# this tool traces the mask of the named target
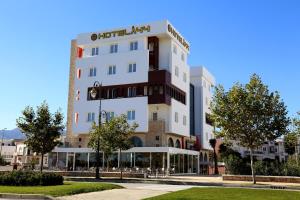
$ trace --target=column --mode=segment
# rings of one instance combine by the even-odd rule
[[[58,161],[59,163],[58,155],[58,151],[57,153],[56,151],[57,155],[56,168],[58,168]]]
[[[152,159],[152,155],[150,151],[150,170],[152,166],[151,165]]]
[[[118,168],[120,168],[120,152],[118,150]]]
[[[135,160],[136,156],[134,151],[133,158],[133,167],[135,168],[136,167],[135,162]]]
[[[66,154],[66,168],[68,168],[68,151]]]
[[[73,171],[75,171],[75,164],[76,158],[75,160],[76,155],[75,157],[76,153],[74,151],[73,158]]]
[[[169,175],[170,167],[170,154],[171,153],[167,152],[167,175]],[[174,158],[174,160],[175,160],[175,159]]]
[[[165,157],[165,153],[163,151],[162,155],[163,153],[162,160],[162,164],[163,162],[162,167],[165,171],[165,161],[164,163]]]
[[[88,153],[87,156],[87,168],[89,171],[89,163],[90,157],[90,153]]]
[[[197,173],[199,176],[200,172],[200,163],[199,154],[198,152],[197,159]]]
[[[132,166],[133,162],[132,163],[133,158],[132,153],[130,153],[130,166],[132,169],[133,164]]]

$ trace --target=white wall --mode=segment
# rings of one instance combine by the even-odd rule
[[[140,126],[135,130],[138,132],[148,132],[148,101],[147,97],[135,97],[133,98],[126,98],[116,99],[102,100],[102,110],[109,112],[114,112],[115,116],[123,114],[127,114],[127,110],[135,110],[135,118],[134,122],[135,122]],[[95,112],[95,122],[98,122],[98,115],[99,101],[89,101],[82,104],[75,105],[74,111],[79,113],[79,120],[77,126],[74,121],[73,126],[73,133],[76,134],[83,133],[87,133],[91,130],[92,122],[87,122],[87,117],[89,112]],[[134,121],[128,121],[131,123]]]
[[[212,85],[215,85],[215,80],[213,76],[208,72],[208,70],[203,67],[192,67],[190,70],[190,80],[193,85],[194,85],[195,99],[195,134],[196,136],[200,136],[200,140],[202,148],[207,149],[211,149],[210,145],[209,144],[209,140],[214,137],[213,134],[213,127],[206,123],[205,113],[211,113],[210,108],[210,103],[212,99]]]

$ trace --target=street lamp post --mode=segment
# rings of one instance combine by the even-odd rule
[[[102,93],[102,84],[101,84],[97,81],[95,81],[92,89],[90,92],[90,97],[91,95],[92,99],[97,99],[98,96],[99,100],[99,105],[98,122],[98,127],[101,127],[102,123],[101,117],[103,113],[104,116],[105,115],[107,121],[107,115],[106,111],[102,110],[101,105]],[[97,140],[96,157],[96,179],[100,179],[99,169],[100,167],[100,139],[98,136]]]
[[[7,128],[3,128],[5,129],[2,129],[2,136],[1,140],[0,153],[0,157],[2,154],[2,148],[4,137],[4,133],[6,129],[7,131]]]

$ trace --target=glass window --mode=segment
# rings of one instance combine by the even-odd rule
[[[91,112],[89,114],[88,112],[88,117],[87,121],[90,122],[94,122],[95,120],[95,113]]]
[[[187,81],[187,77],[186,73],[183,73],[183,81],[186,82]]]
[[[118,44],[112,44],[110,47],[110,53],[117,53],[118,51]]]
[[[95,68],[90,68],[89,73],[89,77],[95,77],[96,75],[96,68],[94,67]]]
[[[129,64],[128,72],[130,73],[135,72],[136,72],[136,63],[131,63],[133,64]]]
[[[127,120],[135,120],[135,110],[129,110],[131,111],[127,111]]]
[[[110,121],[114,116],[114,112],[107,112],[107,116],[105,117],[107,117],[107,121]]]
[[[183,52],[181,55],[181,60],[184,61],[185,61],[185,54]]]
[[[92,49],[92,56],[94,56],[98,55],[99,51],[99,48],[97,47],[93,48]]]
[[[158,117],[158,116],[157,112],[154,112],[153,115],[153,121],[157,121]]]
[[[173,53],[176,54],[177,54],[177,47],[174,43],[173,49]]]
[[[130,51],[137,50],[138,50],[138,42],[136,41],[132,42],[130,42]]]
[[[178,123],[178,114],[179,113],[175,112],[175,122]]]
[[[175,74],[178,78],[179,74],[179,70],[178,66],[175,66]]]
[[[111,75],[116,74],[116,66],[114,65],[110,65],[112,66],[109,66],[108,74]]]

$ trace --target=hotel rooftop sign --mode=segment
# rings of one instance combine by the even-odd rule
[[[133,26],[132,25],[131,30],[124,29],[113,31],[107,32],[96,34],[95,33],[91,35],[91,40],[94,41],[98,39],[104,39],[119,36],[117,37],[131,35],[139,33],[148,32],[150,32],[151,28],[150,25],[146,25],[148,26],[143,26],[137,27]]]
[[[123,28],[112,30],[107,30],[107,31],[82,34],[80,35],[79,44],[85,44],[91,41],[107,40],[111,40],[115,39],[119,37],[123,37],[137,35],[159,36],[160,35],[166,34],[171,37],[176,41],[178,42],[180,46],[189,52],[190,46],[188,42],[182,36],[171,24],[169,21],[165,20],[161,21],[149,23],[143,25],[139,25],[133,26],[127,28]]]

